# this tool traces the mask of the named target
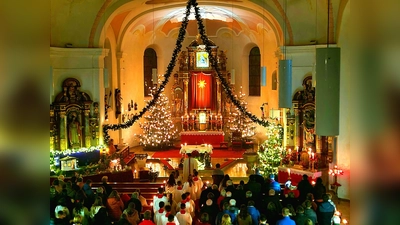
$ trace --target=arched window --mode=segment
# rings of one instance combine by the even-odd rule
[[[149,96],[150,92],[150,87],[154,86],[153,85],[152,75],[152,71],[153,69],[157,69],[157,55],[154,49],[150,48],[147,48],[144,53],[144,61],[143,59],[144,65],[144,96],[147,97]],[[154,81],[154,83],[155,85],[157,81]]]
[[[255,47],[251,49],[249,56],[249,96],[260,96],[261,94],[261,87],[260,89],[261,83],[260,85],[261,79],[261,70],[260,72],[261,66],[261,58],[260,51],[258,47]]]

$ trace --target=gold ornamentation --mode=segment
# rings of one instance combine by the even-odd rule
[[[198,87],[201,88],[205,88],[206,84],[205,80],[200,80],[198,83]]]

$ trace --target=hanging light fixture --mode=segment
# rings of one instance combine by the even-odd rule
[[[261,86],[265,87],[267,85],[266,83],[267,79],[266,76],[267,76],[266,74],[267,70],[266,66],[261,66],[260,71],[261,78],[260,81]],[[264,22],[265,18],[264,14],[265,6],[265,2],[264,0],[263,9],[263,19],[262,17],[263,22],[262,33],[263,56],[264,56]]]
[[[284,11],[284,30],[283,28],[284,34],[284,41],[283,52],[284,58],[283,60],[279,60],[279,108],[291,108],[292,106],[292,60],[290,59],[286,59],[286,26],[287,18],[286,14],[287,10],[287,6],[286,0],[285,0],[284,5],[285,10]]]
[[[330,0],[328,0],[327,44],[326,48],[317,48],[316,55],[316,82],[317,80],[316,89],[316,134],[322,136],[335,136],[339,135],[339,114],[340,92],[340,47],[329,47],[330,42],[329,37],[330,23],[329,19],[330,9]]]

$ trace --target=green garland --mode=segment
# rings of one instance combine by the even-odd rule
[[[227,95],[231,101],[245,116],[249,118],[254,122],[262,126],[266,127],[270,126],[268,120],[260,119],[250,112],[249,112],[241,105],[239,100],[235,97],[230,87],[230,85],[221,73],[218,63],[211,51],[211,46],[212,44],[209,40],[206,34],[204,25],[202,19],[200,15],[200,10],[198,4],[196,0],[188,0],[186,8],[185,17],[183,18],[181,26],[179,30],[179,34],[177,39],[175,48],[173,52],[171,60],[168,65],[166,73],[165,73],[163,82],[162,82],[154,95],[154,98],[137,114],[125,122],[120,124],[107,124],[103,125],[103,129],[104,141],[107,143],[110,137],[108,133],[109,129],[113,130],[126,129],[130,127],[139,119],[153,106],[154,106],[160,95],[168,83],[172,73],[173,69],[175,66],[177,57],[181,50],[182,44],[184,40],[187,26],[189,21],[190,10],[193,5],[195,12],[195,17],[197,21],[198,25],[198,29],[202,40],[206,47],[206,51],[208,52],[210,61],[212,66],[215,70]]]

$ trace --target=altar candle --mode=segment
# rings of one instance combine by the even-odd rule
[[[289,176],[290,178],[290,173],[291,171],[292,170],[288,169],[287,170]]]
[[[299,152],[299,146],[296,146],[297,152]]]
[[[289,154],[291,154],[291,148],[289,148]]]
[[[187,143],[185,143],[185,146],[187,146]]]
[[[311,153],[312,158],[314,161],[314,153],[315,152]]]
[[[183,123],[183,115],[181,118],[181,119]]]

